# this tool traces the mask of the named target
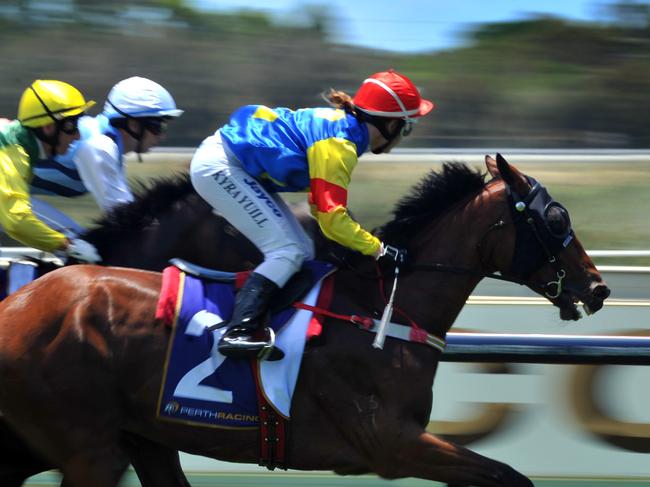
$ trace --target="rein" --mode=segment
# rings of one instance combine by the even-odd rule
[[[563,280],[566,276],[566,271],[558,267],[556,258],[547,248],[536,229],[531,224],[531,229],[535,237],[542,247],[548,258],[548,260],[554,267],[556,271],[557,281],[550,281],[544,284],[537,284],[525,279],[518,278],[513,276],[506,276],[492,272],[487,272],[439,263],[410,264],[401,272],[407,272],[415,270],[434,272],[444,272],[456,274],[473,276],[479,278],[486,278],[514,283],[534,289],[540,289],[548,298],[552,299],[556,298],[561,294],[563,287]],[[489,227],[482,239],[478,245],[479,256],[481,256],[481,246],[484,238],[493,230],[502,228],[507,224],[501,219]],[[553,288],[555,292],[550,292]]]
[[[436,263],[432,263],[428,264],[413,264],[409,265],[407,270],[401,272],[407,272],[415,270],[434,272],[443,272],[457,274],[475,276],[473,277],[488,278],[515,283],[521,285],[526,285],[533,286],[533,283],[513,277],[504,276],[499,274],[482,272],[472,269]],[[545,288],[547,285],[543,285]]]
[[[537,288],[542,290],[546,296],[552,299],[557,297],[561,294],[563,286],[562,282],[567,273],[561,268],[557,273],[558,281],[550,281],[544,284],[538,284],[525,280],[514,277],[503,276],[499,274],[482,272],[471,269],[446,265],[438,263],[431,264],[416,264],[410,265],[408,270],[418,270],[434,272],[445,272],[457,274],[468,275],[483,278],[487,278],[514,283],[532,288]],[[550,294],[550,289],[555,287],[555,292]]]

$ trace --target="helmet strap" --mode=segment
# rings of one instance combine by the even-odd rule
[[[109,123],[115,127],[123,130],[133,138],[137,142],[135,150],[139,162],[143,162],[141,157],[142,149],[142,142],[144,137],[145,125],[141,120],[126,113],[117,108],[110,100],[106,100],[118,113],[124,117],[124,118],[111,119]],[[129,120],[135,120],[138,124],[138,130],[136,131],[131,128],[129,124]]]
[[[45,134],[42,127],[34,128],[29,128],[32,132],[41,142],[49,146],[51,150],[51,156],[56,155],[56,148],[59,144],[61,131],[59,124],[55,122],[55,132],[49,136]],[[47,155],[50,156],[50,154]]]
[[[375,154],[380,154],[393,143],[393,141],[400,135],[402,128],[401,124],[397,126],[396,130],[391,133],[388,128],[389,121],[397,120],[393,118],[373,116],[358,109],[357,112],[357,119],[361,122],[369,123],[375,127],[386,141],[386,142],[376,149],[371,151]]]
[[[136,138],[137,142],[136,151],[138,162],[142,163],[143,161],[141,156],[142,150],[142,146],[144,135],[145,129],[145,125],[142,121],[138,121],[139,125],[138,135]]]

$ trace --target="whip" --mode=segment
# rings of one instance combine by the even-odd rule
[[[384,344],[387,331],[387,326],[392,316],[394,298],[397,286],[399,271],[399,265],[395,269],[393,285],[390,297],[382,315],[372,347],[378,349],[383,349]]]

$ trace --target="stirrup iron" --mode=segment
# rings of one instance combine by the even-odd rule
[[[269,360],[274,351],[278,351],[281,352],[281,350],[276,348],[275,345],[276,338],[274,330],[270,327],[266,327],[264,332],[268,332],[269,336],[269,340],[260,351],[258,354],[258,360]],[[279,361],[279,358],[274,359]]]

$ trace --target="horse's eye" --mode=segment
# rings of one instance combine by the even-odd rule
[[[570,228],[570,222],[568,214],[565,209],[559,206],[551,206],[546,213],[546,222],[550,232],[555,236],[561,237],[565,235]]]

